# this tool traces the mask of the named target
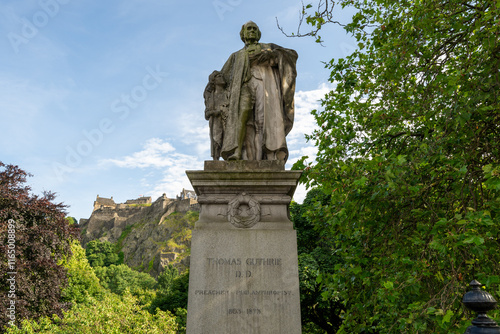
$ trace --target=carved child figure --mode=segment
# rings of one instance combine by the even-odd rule
[[[204,92],[205,108],[205,117],[209,122],[211,146],[211,155],[215,161],[220,159],[222,144],[223,142],[224,130],[227,117],[228,103],[228,99],[227,92],[225,88],[226,84],[220,72],[218,71],[213,71],[209,77],[209,81]]]

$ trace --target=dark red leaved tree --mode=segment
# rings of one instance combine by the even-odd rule
[[[70,248],[71,239],[78,238],[77,228],[69,225],[65,219],[65,205],[53,202],[55,195],[50,192],[46,192],[41,196],[37,196],[30,193],[30,187],[26,185],[26,178],[31,175],[14,165],[6,165],[0,162],[0,333],[9,322],[19,324],[21,320],[28,318],[33,319],[42,316],[55,314],[62,315],[62,311],[69,306],[61,302],[61,291],[67,284],[66,270],[56,263],[64,256],[71,253]]]

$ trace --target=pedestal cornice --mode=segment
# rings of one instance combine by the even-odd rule
[[[302,171],[284,170],[284,163],[277,161],[206,161],[204,171],[185,171],[198,197],[201,208],[199,220],[194,228],[237,229],[242,227],[260,229],[293,229],[288,216],[288,206],[292,198]],[[250,226],[234,223],[235,220],[242,221],[248,219],[257,222]],[[258,214],[258,219],[254,218]]]

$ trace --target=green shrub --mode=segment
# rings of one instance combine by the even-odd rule
[[[139,303],[137,298],[128,292],[121,296],[107,292],[99,299],[90,296],[89,303],[76,305],[68,312],[64,312],[64,316],[62,319],[56,316],[51,319],[47,317],[41,318],[39,322],[28,320],[23,321],[20,328],[12,327],[5,332],[8,334],[23,334],[46,333],[70,334],[152,334],[177,333],[177,324],[175,319],[170,312],[166,312],[159,310],[154,314],[152,314],[143,309]]]
[[[156,280],[148,274],[136,271],[124,264],[118,265],[111,265],[108,267],[96,267],[95,272],[100,281],[102,286],[114,293],[121,295],[127,290],[133,291],[138,288],[147,289],[153,289],[156,284]]]
[[[90,296],[96,296],[102,293],[102,289],[99,283],[99,281],[88,261],[85,255],[85,251],[77,240],[74,240],[71,246],[72,255],[68,258],[63,259],[60,264],[64,266],[67,270],[68,281],[68,285],[62,292],[63,301],[81,303],[87,302]]]
[[[115,251],[115,245],[107,241],[93,240],[86,245],[86,255],[89,263],[92,267],[96,267],[109,266],[113,264],[119,264],[120,259],[119,255]]]

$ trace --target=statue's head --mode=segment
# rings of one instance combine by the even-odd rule
[[[259,41],[261,36],[261,32],[257,25],[257,24],[252,21],[249,21],[243,25],[241,30],[240,33],[241,40],[246,44],[248,44],[252,42],[257,42]]]
[[[214,70],[209,76],[209,84],[216,85],[225,85],[225,81],[220,71]]]
[[[209,82],[214,83],[216,79],[216,78],[220,73],[219,71],[215,70],[209,75]]]

